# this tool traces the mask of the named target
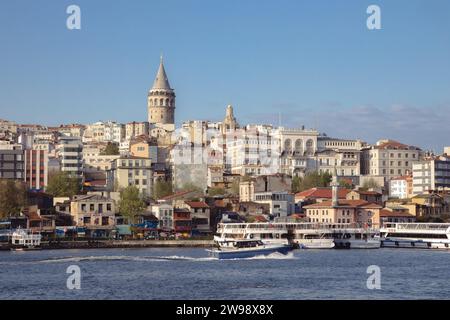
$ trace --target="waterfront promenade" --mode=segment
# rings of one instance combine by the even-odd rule
[[[40,248],[43,249],[80,249],[103,248],[138,248],[161,247],[161,248],[168,247],[204,248],[213,246],[214,242],[213,240],[84,240],[82,241],[54,241],[50,242],[46,241],[42,241]],[[10,244],[5,243],[0,245],[0,250],[10,250]]]

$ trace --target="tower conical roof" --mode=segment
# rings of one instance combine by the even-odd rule
[[[165,70],[162,57],[161,58],[159,68],[153,85],[152,89],[162,89],[171,90],[171,89]]]

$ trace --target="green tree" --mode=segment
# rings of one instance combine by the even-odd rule
[[[20,212],[24,205],[26,205],[26,189],[23,183],[16,181],[8,179],[9,180],[0,180],[0,218],[6,218],[12,216],[17,216]]]
[[[318,171],[314,171],[306,174],[303,178],[299,178],[298,187],[298,191],[303,191],[311,188],[318,187],[327,187],[329,186],[332,179],[332,176],[328,172],[320,173]]]
[[[172,183],[170,181],[158,180],[157,180],[154,186],[153,191],[153,195],[154,199],[160,199],[173,193],[172,187]]]
[[[376,180],[372,178],[368,178],[370,179],[365,180],[362,186],[362,189],[367,190],[372,188],[375,189],[380,187],[380,186]]]
[[[106,147],[103,151],[100,152],[101,155],[118,155],[120,154],[119,150],[119,146],[117,144],[108,142],[107,146]]]
[[[300,188],[301,178],[297,176],[294,176],[292,179],[291,191],[294,193],[296,193],[300,191]]]
[[[141,195],[138,188],[135,186],[129,186],[121,190],[120,195],[119,206],[119,210],[121,214],[127,217],[134,223],[135,221],[136,215],[143,212],[146,208],[146,204]]]
[[[81,189],[80,188],[80,180],[78,177],[71,175],[67,172],[60,171],[50,176],[46,190],[46,192],[56,197],[70,197],[79,193]]]
[[[211,196],[221,195],[225,195],[226,193],[225,189],[223,188],[209,188],[208,193]]]

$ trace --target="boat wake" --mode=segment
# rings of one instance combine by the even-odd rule
[[[73,257],[53,258],[37,261],[37,263],[64,263],[83,262],[106,261],[128,261],[141,262],[164,261],[212,261],[217,259],[210,257],[191,257],[172,255],[174,256],[144,256],[140,257],[136,256],[85,256]]]

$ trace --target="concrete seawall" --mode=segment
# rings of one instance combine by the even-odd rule
[[[72,241],[50,242],[52,243],[44,242],[41,245],[42,249],[78,249],[101,248],[140,248],[163,247],[202,247],[204,248],[213,246],[214,242],[211,240],[131,240],[127,241],[121,240],[122,241],[112,240],[100,240],[98,241]]]
[[[82,249],[105,248],[140,248],[163,247],[180,247],[193,248],[197,247],[204,248],[210,247],[214,245],[214,240],[128,240],[130,241],[124,240],[119,241],[117,240],[92,240],[90,241],[54,241],[50,242],[44,241],[41,244],[40,248],[44,250],[61,249]],[[2,243],[0,246],[0,250],[10,250],[10,244]]]

